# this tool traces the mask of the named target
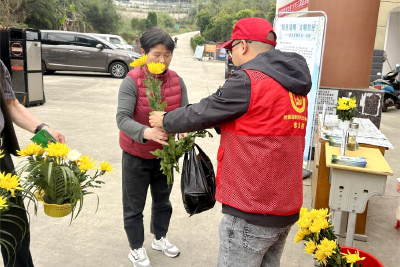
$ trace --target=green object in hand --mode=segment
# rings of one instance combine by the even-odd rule
[[[41,147],[46,148],[49,142],[51,142],[56,143],[57,141],[46,129],[42,129],[30,139],[37,144],[43,146]]]

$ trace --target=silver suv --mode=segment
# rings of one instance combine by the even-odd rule
[[[96,36],[75,32],[48,30],[41,30],[42,44],[42,67],[43,71],[50,74],[56,71],[85,71],[110,73],[112,77],[119,78],[124,78],[129,70],[132,69],[129,65],[133,60],[142,56],[137,53],[119,49],[111,43]]]

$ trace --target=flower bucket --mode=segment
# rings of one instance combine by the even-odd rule
[[[350,121],[347,120],[345,121],[339,119],[338,122],[338,128],[340,129],[344,129],[345,125],[347,130],[348,129],[350,124]]]
[[[366,258],[362,261],[361,262],[363,265],[363,267],[384,267],[384,265],[376,258],[372,255],[364,251],[352,247],[340,246],[341,252],[347,254],[349,250],[353,255],[356,251],[359,251],[359,255],[360,257],[364,257]]]
[[[45,203],[43,200],[44,207],[44,211],[46,215],[57,218],[64,217],[70,214],[72,210],[72,206],[71,203],[68,203],[60,205],[55,204],[51,204]]]

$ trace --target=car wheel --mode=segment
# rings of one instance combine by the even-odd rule
[[[115,62],[111,64],[109,68],[109,72],[113,78],[124,78],[126,75],[128,70],[125,64],[121,62]]]
[[[49,70],[47,69],[45,64],[43,60],[42,62],[42,73],[45,74],[54,74],[55,72],[55,70]]]
[[[382,112],[386,112],[388,107],[388,104],[384,103],[383,102]]]

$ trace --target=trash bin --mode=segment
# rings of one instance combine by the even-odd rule
[[[5,45],[9,52],[9,65],[10,65],[13,88],[15,94],[20,103],[26,107],[45,103],[45,99],[43,86],[42,59],[41,35],[39,30],[27,29],[22,29],[8,28],[2,36],[8,39],[8,42],[0,41],[1,44],[6,43]]]

